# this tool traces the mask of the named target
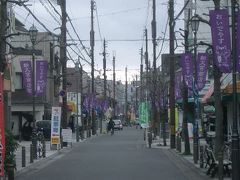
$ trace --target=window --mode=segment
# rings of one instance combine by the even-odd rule
[[[14,82],[15,89],[23,89],[23,82],[22,77],[22,73],[16,73],[16,76]]]

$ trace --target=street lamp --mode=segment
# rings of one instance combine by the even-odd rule
[[[37,36],[38,31],[34,25],[32,25],[29,30],[30,39],[32,43],[32,96],[33,114],[33,125],[32,136],[33,154],[33,158],[36,159],[37,159],[37,147],[36,130],[36,125],[35,108],[35,97],[36,93],[35,84],[35,61],[34,46],[36,42]]]
[[[195,72],[194,76],[193,91],[195,107],[195,115],[194,130],[193,147],[193,153],[194,163],[196,164],[198,161],[198,148],[199,150],[198,130],[199,112],[198,92],[197,88],[196,84],[197,86],[197,33],[199,26],[199,19],[196,15],[191,18],[191,24],[192,30],[194,34],[194,58]]]

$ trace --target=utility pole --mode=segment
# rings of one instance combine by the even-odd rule
[[[135,89],[136,89],[135,100],[136,101],[135,104],[135,114],[137,114],[138,106],[138,89],[137,84],[138,80],[138,76],[136,74],[136,78]]]
[[[190,147],[189,137],[188,130],[188,117],[187,119],[188,111],[188,88],[186,84],[184,76],[183,77],[183,110],[183,126],[184,142],[185,146],[184,150],[186,155],[190,155],[191,154]],[[185,53],[189,52],[189,44],[188,40],[189,34],[189,28],[190,14],[190,10],[189,8],[188,14],[188,18],[187,22],[185,26],[184,33],[184,39],[185,49]]]
[[[177,146],[176,145],[175,140],[176,142],[175,135],[175,91],[175,68],[174,49],[174,28],[175,24],[174,19],[174,0],[169,0],[169,20],[170,18],[169,25],[170,43],[170,82],[170,104],[170,127],[171,131],[170,144],[170,148],[173,149]]]
[[[128,93],[127,95],[128,91],[127,92],[128,87],[127,74],[127,66],[125,69],[125,79],[126,77],[125,86],[125,120],[128,124],[129,126],[128,113]]]
[[[6,47],[5,36],[7,33],[7,1],[5,0],[1,0],[0,3],[1,1],[0,8],[0,20],[1,24],[0,29],[0,73],[4,73],[4,72],[6,65],[6,57],[5,59]]]
[[[103,47],[104,47],[103,54],[103,66],[104,74],[103,72],[104,78],[104,98],[106,101],[106,87],[107,89],[106,84],[106,42],[104,38],[104,42]]]
[[[1,23],[0,32],[0,71],[0,78],[2,78],[2,82],[4,82],[4,72],[7,64],[6,55],[6,37],[5,37],[7,34],[7,19],[8,21],[7,12],[7,0],[1,0],[0,9],[1,13],[0,11],[1,18],[0,16]],[[10,129],[10,124],[11,118],[10,120],[11,112],[11,92],[7,91],[3,86],[3,90],[4,108],[4,120],[5,128]]]
[[[233,119],[232,146],[232,179],[235,180],[239,180],[240,176],[239,169],[239,144],[238,122],[238,109],[237,90],[237,77],[236,73],[237,69],[237,54],[236,29],[236,20],[237,14],[236,10],[238,9],[236,0],[232,0],[232,25],[232,47],[233,67],[233,74],[232,72],[233,80]]]
[[[146,73],[146,91],[147,99],[145,100],[148,100],[148,83],[149,79],[148,74],[149,67],[148,52],[148,33],[146,28],[145,31],[145,49],[146,47],[145,54],[145,59]]]
[[[60,0],[62,1],[58,1],[61,8],[62,16],[61,37],[60,35],[60,60],[62,67],[62,90],[64,91],[64,95],[62,97],[62,120],[61,122],[62,128],[67,128],[67,91],[67,86],[66,69],[67,60],[66,51],[66,21],[67,17],[66,8],[66,0]]]
[[[115,53],[113,56],[113,117],[115,117],[115,111],[116,113],[115,108],[115,100],[116,86],[116,81],[115,83],[116,79],[115,66]]]
[[[156,0],[153,0],[153,19],[151,25],[152,23],[152,34],[153,52],[153,90],[152,95],[153,113],[153,122],[152,126],[155,137],[159,132],[158,127],[157,112],[156,103],[156,94],[157,78],[156,61],[156,28]]]
[[[95,34],[94,29],[94,18],[93,13],[95,6],[95,1],[93,0],[91,0],[91,24],[90,39],[91,55],[91,71],[92,81],[91,92],[93,96],[95,94],[94,83],[94,47],[95,45],[94,32]],[[94,110],[93,108],[91,111],[92,133],[94,136],[96,133],[96,122]]]
[[[103,66],[104,74],[103,72],[104,80],[104,90],[103,94],[104,98],[104,101],[106,101],[106,87],[107,89],[106,84],[106,42],[104,38],[103,47],[103,54],[102,52],[103,56]],[[102,117],[101,119],[101,129],[100,130],[102,134]],[[103,112],[102,115],[103,117]]]
[[[140,72],[140,102],[142,102],[143,94],[143,48],[141,48],[140,53],[141,57]]]

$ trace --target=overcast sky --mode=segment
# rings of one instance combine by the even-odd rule
[[[95,44],[95,51],[96,69],[102,69],[102,57],[100,54],[103,49],[102,41],[101,40],[105,38],[107,42],[107,50],[108,54],[107,59],[107,69],[112,69],[112,62],[113,52],[116,52],[116,68],[117,80],[124,80],[124,72],[126,65],[129,70],[129,78],[132,79],[132,76],[139,73],[140,59],[139,49],[142,47],[145,48],[142,41],[144,28],[148,27],[148,35],[151,39],[151,33],[152,7],[152,0],[95,0],[97,11],[94,12],[94,26],[96,43]],[[67,0],[67,12],[71,19],[81,39],[86,47],[90,46],[89,42],[90,20],[90,0]],[[33,11],[36,16],[52,31],[59,33],[59,31],[54,31],[54,28],[59,27],[58,23],[55,19],[60,20],[59,16],[53,11],[47,0],[30,0],[28,4],[32,4],[33,5],[28,7]],[[156,9],[157,15],[156,19],[157,21],[157,37],[163,37],[168,17],[168,0],[156,0],[157,10]],[[45,31],[43,27],[35,21],[32,18],[23,7],[15,6],[14,9],[16,12],[16,17],[25,24],[28,29],[34,22],[39,31]],[[183,6],[183,0],[177,0],[175,3],[175,16]],[[163,44],[162,53],[168,53],[168,40]],[[149,40],[149,57],[152,62],[152,42]],[[67,26],[70,33],[74,39],[77,39],[69,23],[68,22]],[[182,26],[183,22],[184,21],[180,20],[177,23],[177,29]],[[160,41],[157,50],[157,54],[160,52],[162,41]],[[59,7],[53,2],[56,0],[51,0],[51,1],[59,12],[61,12]],[[84,68],[88,71],[90,71],[90,66],[85,64]],[[46,6],[56,18],[53,18],[46,9]],[[108,75],[108,79],[111,79],[112,72],[109,71]],[[90,60],[83,51],[83,53],[89,62]],[[71,53],[73,58],[77,58],[75,54]],[[158,59],[157,64],[159,67],[160,63],[160,59]],[[166,39],[168,39],[168,28],[167,30]],[[97,71],[95,74],[98,75]]]

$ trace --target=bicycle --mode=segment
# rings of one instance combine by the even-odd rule
[[[37,152],[38,158],[45,157],[45,146],[44,148],[45,144],[45,139],[43,133],[43,131],[41,130],[37,132]]]
[[[114,128],[111,128],[111,137],[114,133]]]

